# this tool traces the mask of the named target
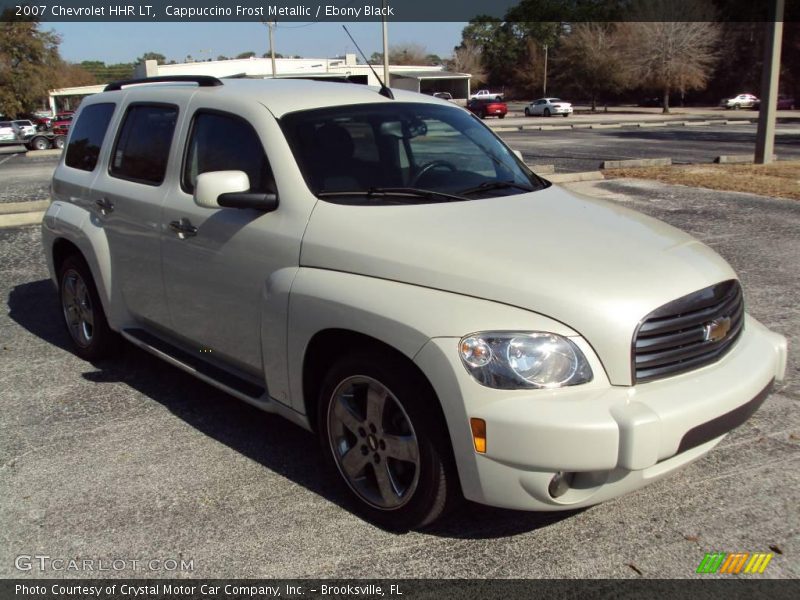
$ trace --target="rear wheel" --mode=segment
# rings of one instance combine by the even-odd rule
[[[65,136],[61,135],[55,137],[53,144],[54,148],[59,149],[63,149],[65,145]]]
[[[74,344],[76,354],[87,360],[96,360],[112,354],[118,341],[115,333],[110,329],[90,270],[83,258],[77,255],[66,257],[59,270],[59,291],[63,317],[66,328]]]
[[[29,142],[29,147],[34,150],[45,150],[49,148],[50,144],[46,137],[38,136]]]
[[[569,113],[563,113],[562,117],[563,116],[565,118],[569,116]]]
[[[551,115],[551,113],[549,109],[547,108],[545,108],[543,112],[543,116],[546,117],[550,117]]]
[[[356,502],[356,511],[367,519],[385,528],[402,531],[425,526],[440,516],[448,500],[455,495],[453,470],[450,466],[449,434],[439,417],[438,399],[421,375],[400,358],[384,352],[365,352],[341,360],[329,370],[322,387],[318,417],[320,441],[326,458],[332,465]]]
[[[530,111],[528,107],[527,107],[524,109],[524,113],[526,117],[530,117],[531,115]]]
[[[505,114],[501,114],[497,116],[501,119],[505,118],[506,115]]]

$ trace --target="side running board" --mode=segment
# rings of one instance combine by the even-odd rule
[[[122,331],[123,336],[136,345],[166,360],[170,363],[198,377],[251,403],[262,404],[269,402],[265,387],[231,373],[204,360],[199,356],[194,355],[163,340],[140,328],[129,328]]]

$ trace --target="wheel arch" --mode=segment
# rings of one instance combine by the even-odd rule
[[[343,356],[342,347],[348,353],[366,352],[387,355],[401,361],[418,376],[420,383],[428,387],[437,401],[436,409],[444,425],[446,422],[440,401],[427,377],[411,358],[390,344],[372,336],[349,329],[337,328],[329,328],[318,332],[310,339],[303,358],[302,379],[304,405],[311,428],[317,431],[317,411],[320,392],[325,373],[335,362]]]

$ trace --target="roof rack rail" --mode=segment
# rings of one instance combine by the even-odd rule
[[[108,84],[103,91],[116,91],[121,90],[124,86],[141,84],[158,83],[195,83],[200,87],[212,87],[224,85],[222,81],[216,77],[203,75],[177,75],[173,76],[161,76],[124,80],[116,81]]]

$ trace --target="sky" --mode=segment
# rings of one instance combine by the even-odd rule
[[[158,52],[180,63],[189,55],[197,59],[215,58],[220,55],[232,57],[242,52],[255,51],[259,56],[267,52],[269,47],[267,27],[258,22],[182,23],[171,22],[151,23],[98,23],[77,22],[73,23],[46,23],[43,28],[53,30],[62,36],[60,51],[62,58],[68,61],[98,60],[109,64],[133,61],[146,52]],[[357,51],[339,23],[321,21],[310,23],[287,22],[278,24],[275,33],[275,52],[285,55],[299,55],[303,57],[331,57]],[[388,38],[390,46],[408,43],[418,44],[443,58],[451,56],[453,48],[460,43],[462,30],[467,23],[433,22],[397,23],[390,22],[388,26]],[[382,52],[382,32],[380,22],[352,22],[345,25],[368,57],[374,52]]]

